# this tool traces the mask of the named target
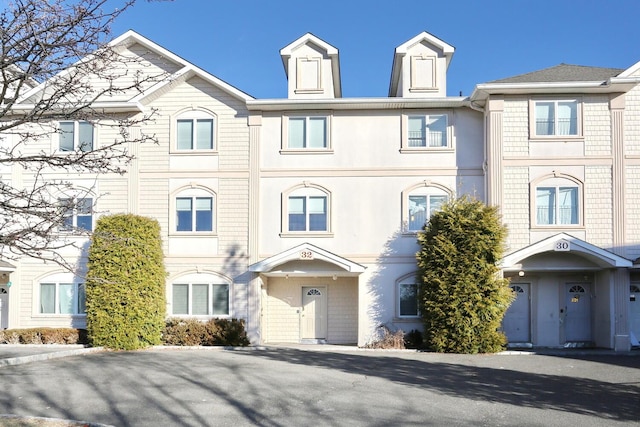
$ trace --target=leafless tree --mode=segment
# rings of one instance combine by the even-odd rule
[[[114,0],[7,0],[8,4],[0,14],[0,47],[2,55],[0,65],[0,258],[11,259],[25,255],[67,265],[59,251],[79,240],[65,237],[70,231],[69,213],[89,208],[82,197],[66,197],[64,193],[72,188],[71,178],[80,176],[95,180],[101,174],[124,174],[132,157],[128,148],[133,144],[154,142],[155,136],[132,130],[144,128],[143,123],[153,119],[153,111],[137,112],[114,112],[109,103],[135,91],[140,92],[166,76],[158,73],[150,75],[130,62],[140,60],[124,54],[122,48],[110,43],[112,23],[127,9],[133,6],[136,0],[123,0],[117,9],[108,9]],[[110,128],[113,139],[90,145],[72,144],[63,153],[42,142],[65,137],[66,129],[61,126],[65,122],[80,122]],[[27,179],[13,179],[17,167]]]

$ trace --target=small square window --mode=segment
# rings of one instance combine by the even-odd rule
[[[70,121],[66,122],[59,122],[59,128],[60,132],[59,137],[59,150],[65,152],[76,151],[87,152],[92,151],[94,146],[94,127],[92,123],[81,121]]]
[[[326,196],[291,196],[288,200],[288,217],[289,231],[327,231],[327,200]]]
[[[578,101],[574,100],[568,100],[566,101],[536,101],[534,109],[534,135],[546,137],[551,136],[575,136],[579,135],[579,123],[578,119],[579,107]]]
[[[291,117],[288,121],[289,125],[288,134],[288,144],[287,148],[292,149],[327,149],[327,117],[312,116],[310,117]]]
[[[87,198],[80,198],[76,199],[72,198],[62,198],[58,200],[62,214],[62,218],[61,229],[65,231],[70,231],[76,229],[88,231],[92,231],[93,227],[93,198]]]
[[[213,197],[176,197],[176,231],[188,231],[207,232],[213,230]]]
[[[559,186],[555,187],[536,187],[536,223],[539,225],[575,225],[579,224],[579,206],[578,187],[564,187]]]
[[[441,195],[425,194],[423,195],[409,195],[408,200],[408,218],[407,222],[408,226],[408,231],[420,231],[428,221],[431,215],[442,207],[448,200],[448,195]]]
[[[437,114],[433,115],[423,115],[409,116],[407,120],[408,131],[407,136],[407,145],[411,148],[445,148],[449,146],[447,115],[443,114]]]
[[[179,119],[176,123],[177,135],[176,133],[177,149],[180,150],[210,150],[214,149],[214,119]]]

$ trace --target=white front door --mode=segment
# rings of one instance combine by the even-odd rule
[[[326,339],[327,331],[327,299],[325,287],[302,287],[302,294],[301,331],[301,339]]]
[[[8,296],[8,290],[4,287],[0,287],[0,329],[4,329],[8,328],[9,301]]]
[[[526,343],[530,342],[530,300],[529,295],[530,285],[527,283],[513,283],[510,287],[517,296],[505,314],[503,321],[503,330],[507,338],[510,343]]]
[[[565,342],[582,342],[591,341],[591,307],[590,288],[589,284],[581,283],[566,283],[566,297],[564,325],[565,325]]]
[[[636,342],[640,339],[640,284],[631,284],[630,287],[630,299],[629,308],[630,326],[630,330],[633,334],[635,338]]]

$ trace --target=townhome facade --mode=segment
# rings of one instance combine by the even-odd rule
[[[433,211],[447,201],[466,194],[499,207],[510,236],[502,268],[517,296],[502,325],[512,346],[594,346],[627,351],[640,335],[640,275],[634,262],[640,255],[640,180],[640,63],[626,70],[563,66],[478,85],[470,97],[447,97],[446,76],[455,48],[425,31],[399,46],[394,52],[388,98],[342,98],[339,50],[309,32],[280,50],[288,85],[285,99],[255,99],[131,31],[111,42],[133,57],[143,58],[143,72],[158,76],[147,88],[102,101],[105,111],[133,117],[153,110],[154,120],[130,131],[156,135],[158,144],[129,144],[135,159],[125,175],[69,176],[78,192],[58,196],[60,201],[81,197],[87,207],[70,212],[70,225],[91,230],[100,214],[129,212],[156,218],[162,227],[167,276],[167,315],[173,317],[231,317],[244,319],[252,343],[332,343],[365,345],[379,338],[382,326],[392,330],[421,330],[416,281],[416,236]],[[85,326],[82,277],[86,252],[71,249],[65,256],[79,265],[75,274],[31,258],[0,263],[1,328]],[[58,124],[64,132],[34,150],[76,149],[80,137],[99,145],[114,137],[104,123],[70,122]],[[29,185],[29,175],[17,168],[2,172],[15,185]],[[81,239],[63,231],[60,238]]]

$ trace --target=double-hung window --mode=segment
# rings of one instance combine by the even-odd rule
[[[407,135],[408,147],[413,148],[445,148],[449,146],[447,128],[447,114],[435,114],[433,115],[412,115],[407,117],[408,125],[408,133]]]
[[[229,284],[207,283],[176,283],[172,285],[172,315],[179,315],[204,316],[222,316],[229,315]]]
[[[93,229],[93,198],[89,197],[83,198],[63,198],[59,199],[59,204],[62,211],[62,230],[69,231],[75,229],[90,231]]]
[[[398,283],[398,303],[397,310],[398,317],[418,317],[420,312],[418,306],[418,285],[414,283]]]
[[[288,140],[287,149],[308,149],[310,150],[325,149],[328,147],[327,138],[327,117],[323,116],[311,116],[307,117],[288,117]]]
[[[327,231],[327,196],[290,196],[288,199],[288,231]]]
[[[85,314],[86,310],[85,305],[85,288],[83,283],[68,283],[46,282],[40,284],[40,296],[39,313],[44,314],[65,314],[69,315],[80,314]]]
[[[408,231],[420,231],[429,219],[432,213],[440,209],[442,205],[448,201],[448,195],[423,194],[425,195],[409,195],[408,202]]]
[[[536,188],[536,221],[537,225],[575,225],[579,224],[579,188],[576,186],[540,186]]]
[[[213,230],[213,209],[214,201],[213,197],[176,197],[176,231],[188,231],[207,232]]]
[[[85,152],[92,151],[94,146],[94,129],[93,124],[83,121],[65,121],[59,123],[59,150],[65,152],[78,151]]]
[[[534,126],[536,136],[541,136],[545,137],[554,136],[579,136],[579,122],[578,118],[579,108],[579,104],[577,100],[562,100],[548,101],[535,101]]]
[[[199,118],[197,119],[178,119],[176,123],[177,135],[176,134],[177,150],[214,150],[214,118]]]

